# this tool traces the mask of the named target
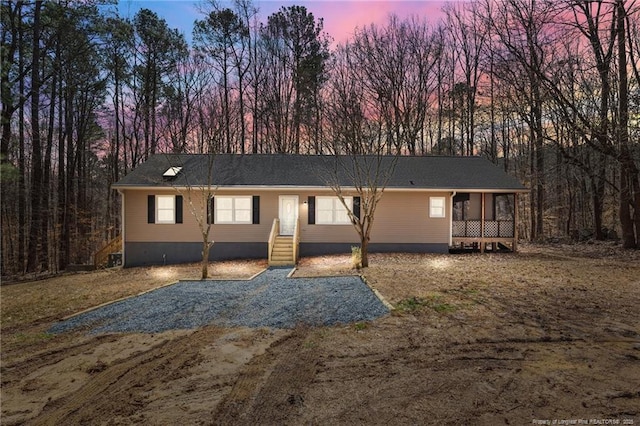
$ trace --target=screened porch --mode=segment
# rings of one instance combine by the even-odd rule
[[[516,207],[517,193],[493,193],[479,192],[477,193],[458,193],[453,196],[452,236],[451,241],[452,249],[487,251],[517,251],[517,211]]]

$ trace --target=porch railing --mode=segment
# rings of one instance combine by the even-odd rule
[[[467,220],[465,221],[452,221],[452,236],[455,237],[485,238],[489,237],[500,238],[514,238],[514,220],[484,220],[484,235],[482,235],[482,220]]]
[[[299,240],[299,220],[296,220],[295,225],[293,237],[293,242],[292,240],[293,246],[292,248],[293,252],[293,259],[294,263],[297,263],[298,258]]]
[[[275,242],[276,237],[279,235],[279,219],[275,218],[272,225],[268,242],[268,262],[271,264],[273,247]]]

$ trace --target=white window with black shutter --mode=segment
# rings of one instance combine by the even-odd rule
[[[207,211],[208,220],[210,224],[260,224],[260,196],[215,196],[210,198]]]
[[[360,218],[360,197],[353,197],[349,196],[343,197],[345,203],[343,204],[337,196],[319,196],[315,197],[309,197],[308,201],[309,215],[309,224],[328,225],[347,225],[352,224],[344,204],[352,211],[356,217]]]
[[[183,197],[180,195],[148,195],[148,223],[153,224],[178,224],[183,223]]]

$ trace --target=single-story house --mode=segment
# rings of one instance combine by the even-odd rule
[[[210,251],[210,260],[241,258],[268,258],[272,264],[292,263],[300,256],[351,252],[351,247],[359,244],[359,238],[345,210],[328,183],[333,178],[339,183],[355,215],[359,214],[360,201],[352,175],[336,165],[357,161],[350,157],[273,154],[234,155],[156,154],[112,186],[122,195],[122,217],[123,265],[128,266],[190,262],[201,260],[202,239],[198,220],[211,222],[210,239],[215,242]],[[500,245],[517,249],[517,194],[527,191],[518,181],[486,159],[479,157],[399,156],[377,208],[369,246],[369,252],[448,252],[452,245],[473,244],[482,248]],[[394,157],[382,157],[383,170],[393,164]]]

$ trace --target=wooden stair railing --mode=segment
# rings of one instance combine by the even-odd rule
[[[271,264],[273,247],[275,243],[276,238],[279,234],[279,219],[275,218],[272,225],[268,242],[268,263]]]
[[[104,267],[107,264],[109,255],[113,253],[120,252],[122,249],[122,238],[120,235],[115,238],[109,242],[94,255],[94,265],[96,269]]]

